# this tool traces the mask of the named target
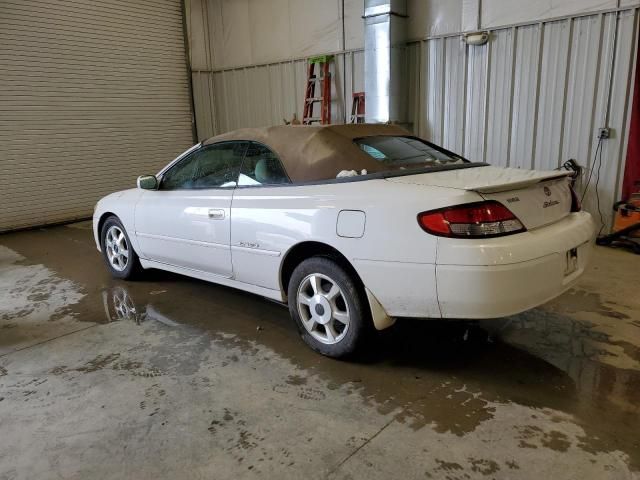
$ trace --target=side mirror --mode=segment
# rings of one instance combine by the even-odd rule
[[[157,190],[159,185],[157,178],[153,175],[144,175],[138,177],[137,182],[137,187],[141,189],[148,190]]]

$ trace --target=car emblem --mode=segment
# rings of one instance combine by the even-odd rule
[[[545,186],[544,188],[544,192],[546,196],[551,196],[552,193],[549,187]]]

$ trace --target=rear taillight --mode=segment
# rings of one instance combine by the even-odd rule
[[[577,212],[581,211],[582,207],[581,202],[577,194],[573,188],[573,187],[569,185],[569,187],[571,194],[572,201],[571,206],[571,212]]]
[[[500,203],[495,201],[487,201],[475,203],[465,204],[431,211],[423,212],[418,215],[418,224],[427,232],[434,235],[457,238],[484,238],[500,236],[523,232],[527,230],[510,210]]]

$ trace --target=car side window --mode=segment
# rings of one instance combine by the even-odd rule
[[[235,187],[245,151],[247,147],[247,142],[227,142],[206,147],[195,152],[165,173],[161,185],[161,190],[193,189],[222,188]]]
[[[193,178],[193,173],[197,159],[196,153],[192,153],[171,168],[163,175],[160,187],[161,190],[171,190],[188,188]]]
[[[264,145],[251,142],[248,147],[239,176],[238,185],[243,186],[275,185],[291,183],[279,159],[274,152]]]

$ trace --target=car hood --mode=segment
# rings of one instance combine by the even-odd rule
[[[114,192],[105,196],[100,199],[100,201],[105,201],[114,200],[119,198],[128,193],[139,190],[136,188],[132,188],[130,189],[123,190],[115,192]]]
[[[124,190],[115,192],[107,195],[98,200],[95,209],[94,216],[96,212],[100,213],[106,209],[112,209],[119,205],[129,204],[136,201],[141,193],[141,189],[136,188]]]
[[[505,168],[490,166],[479,166],[475,168],[468,168],[386,178],[389,182],[419,185],[452,188],[483,193],[490,193],[520,189],[530,186],[543,181],[567,176],[570,172],[562,171],[545,171],[527,170],[512,168]]]

